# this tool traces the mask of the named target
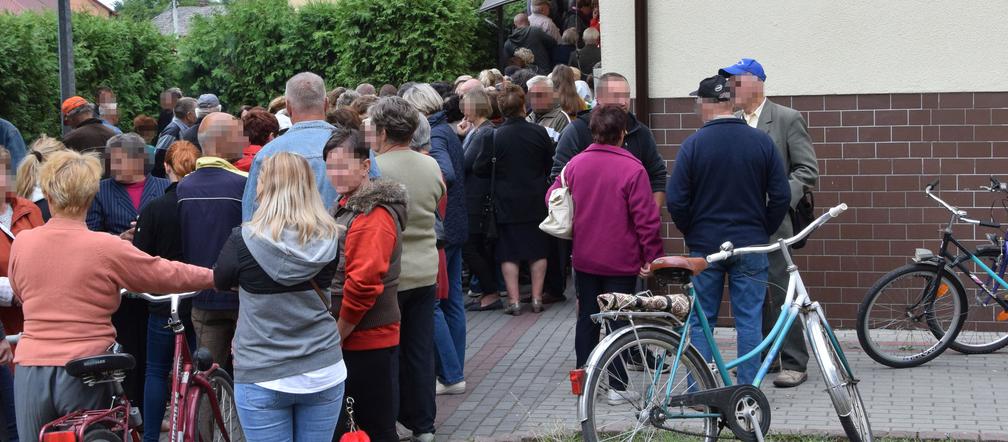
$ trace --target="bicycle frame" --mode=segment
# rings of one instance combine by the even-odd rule
[[[168,325],[173,330],[175,341],[173,362],[170,416],[170,440],[174,442],[196,442],[196,431],[198,419],[198,399],[201,392],[205,393],[214,412],[214,419],[226,442],[230,442],[230,435],[225,427],[218,402],[208,379],[211,374],[220,368],[216,361],[205,371],[197,371],[186,339],[184,326],[178,314],[178,308],[181,297],[177,295],[171,295],[171,320]],[[142,295],[144,299],[153,300]]]

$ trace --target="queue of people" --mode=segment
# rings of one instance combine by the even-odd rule
[[[558,64],[545,73],[519,66],[462,76],[453,83],[382,85],[380,98],[372,85],[326,90],[324,79],[310,72],[295,74],[269,108],[246,105],[228,115],[216,96],[185,97],[177,87],[164,91],[156,135],[153,118],[137,116],[145,134],[115,134],[98,109],[114,122],[111,90],[101,92],[102,108],[76,96],[63,104],[64,121],[77,127],[62,141],[43,136],[32,143],[19,164],[6,149],[0,149],[6,199],[0,215],[8,264],[0,281],[0,307],[5,332],[25,334],[14,355],[18,375],[0,369],[0,410],[28,441],[44,423],[81,407],[102,405],[112,391],[89,391],[61,367],[71,359],[100,353],[116,340],[142,363],[126,377],[125,392],[144,411],[144,441],[157,441],[163,428],[172,346],[167,307],[118,298],[118,288],[159,293],[199,290],[201,294],[179,308],[192,348],[204,347],[233,377],[240,420],[248,440],[329,440],[348,432],[345,398],[354,398],[355,423],[375,440],[434,440],[437,395],[465,394],[466,312],[541,313],[551,303],[562,302],[572,272],[578,307],[575,341],[576,365],[583,365],[599,339],[600,328],[590,320],[601,292],[631,292],[650,272],[650,262],[663,254],[660,208],[666,207],[694,257],[711,252],[725,239],[744,246],[791,234],[787,211],[816,181],[815,159],[800,114],[764,99],[762,85],[767,76],[756,60],[746,59],[701,82],[695,94],[704,127],[684,142],[670,177],[650,129],[630,111],[630,83],[618,72],[598,76],[590,89],[576,67]],[[742,350],[753,347],[762,335],[764,310],[779,302],[761,281],[775,274],[775,264],[755,255],[713,266],[694,280],[699,300],[714,321],[727,279]],[[575,204],[572,239],[552,238],[538,227],[547,214],[547,194],[566,186]],[[804,343],[785,344],[780,387],[804,382]],[[737,189],[727,201],[706,191],[712,182]],[[628,400],[632,391],[610,390],[610,404]],[[737,375],[744,383],[755,374],[754,366],[742,365]],[[66,279],[45,278],[52,267],[62,268]],[[0,362],[10,362],[10,349],[0,342]],[[46,253],[52,243],[62,244],[59,257]],[[12,388],[39,392],[32,395],[11,395]]]

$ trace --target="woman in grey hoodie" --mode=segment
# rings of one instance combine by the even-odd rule
[[[338,225],[325,209],[309,164],[303,157],[290,153],[280,153],[264,160],[256,186],[258,208],[249,222],[234,230],[222,250],[214,272],[215,285],[220,289],[239,289],[239,317],[233,345],[235,393],[241,423],[248,441],[315,441],[331,439],[340,414],[346,374],[336,320],[328,313],[331,303],[330,286],[338,265]]]

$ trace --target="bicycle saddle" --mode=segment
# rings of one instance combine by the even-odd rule
[[[84,377],[88,375],[96,376],[101,376],[107,373],[118,370],[129,370],[135,367],[135,360],[132,355],[125,353],[106,353],[99,355],[81,358],[70,361],[65,366],[67,373],[74,377]]]
[[[652,262],[652,272],[659,276],[671,277],[678,276],[682,273],[687,272],[694,276],[699,274],[707,268],[708,264],[704,257],[665,256],[657,259]]]

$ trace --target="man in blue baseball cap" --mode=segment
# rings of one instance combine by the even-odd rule
[[[735,64],[719,70],[718,74],[731,80],[737,117],[744,119],[750,126],[766,132],[773,141],[780,156],[785,163],[790,191],[790,207],[793,211],[805,194],[815,188],[818,180],[817,160],[807,128],[807,123],[798,111],[775,103],[765,97],[764,86],[767,77],[762,65],[754,59],[744,58]],[[774,381],[774,385],[781,388],[794,387],[807,380],[807,362],[809,357],[799,324],[790,330],[783,343],[779,358],[770,369],[780,371]],[[772,329],[786,296],[785,289],[788,284],[788,274],[782,253],[769,254],[768,295],[764,306],[763,331],[766,335]],[[771,242],[793,236],[795,230],[791,217],[786,217],[781,225],[771,238]]]

